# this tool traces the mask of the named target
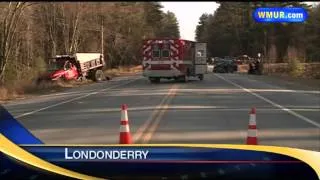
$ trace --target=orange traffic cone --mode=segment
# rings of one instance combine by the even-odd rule
[[[246,143],[248,145],[258,145],[257,135],[256,118],[256,109],[254,108],[252,108],[250,113],[250,117],[249,122],[247,138]]]
[[[118,143],[123,144],[130,144],[132,143],[130,131],[128,120],[127,107],[127,105],[123,104],[121,107],[121,114],[120,131],[120,142]]]

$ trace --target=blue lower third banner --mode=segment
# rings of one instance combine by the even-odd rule
[[[311,180],[319,178],[314,169],[304,162],[292,157],[275,153],[240,149],[220,148],[165,146],[120,146],[62,146],[40,145],[34,145],[32,146],[20,146],[23,150],[36,158],[29,157],[35,163],[29,163],[9,153],[2,153],[0,156],[0,179],[66,179],[70,178],[87,179],[166,179],[237,179],[305,179]],[[44,163],[42,167],[35,167],[43,161],[49,164]],[[51,168],[44,168],[50,164],[54,164]],[[24,154],[24,158],[29,158],[28,154]]]

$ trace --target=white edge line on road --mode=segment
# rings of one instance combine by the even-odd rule
[[[277,107],[284,111],[285,111],[294,116],[299,118],[304,121],[309,123],[319,128],[320,128],[320,124],[310,119],[295,112],[274,102],[260,95],[255,93],[250,90],[239,85],[221,76],[216,74],[214,74],[214,75],[223,80],[249,93],[266,102],[267,102],[275,107]]]
[[[100,90],[95,92],[92,92],[88,94],[74,98],[70,99],[71,100],[64,101],[48,106],[32,111],[25,113],[19,115],[14,117],[15,118],[19,118],[27,116],[44,110],[64,104],[80,99],[82,99],[91,95],[93,95],[106,90],[122,86],[128,84],[137,80],[141,78],[139,77],[124,83],[116,85],[106,88]]]

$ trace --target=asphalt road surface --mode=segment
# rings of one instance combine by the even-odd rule
[[[187,83],[182,83],[164,80],[158,84],[150,84],[148,80],[140,75],[117,78],[111,81],[78,87],[60,93],[45,95],[30,99],[16,101],[4,105],[26,128],[46,143],[60,144],[64,143],[97,144],[118,143],[120,123],[120,104],[127,104],[130,128],[135,143],[178,143],[245,144],[247,130],[249,119],[249,111],[254,106],[257,110],[258,144],[301,148],[311,150],[320,151],[320,114],[319,110],[320,94],[319,90],[304,89],[303,86],[296,86],[289,89],[283,86],[280,80],[274,81],[264,81],[262,77],[239,74],[216,74],[208,73],[203,81],[195,79]]]

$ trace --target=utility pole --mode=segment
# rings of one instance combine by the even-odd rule
[[[101,52],[103,55],[104,57],[104,27],[102,26],[104,26],[103,22],[103,18],[101,15]]]
[[[264,61],[266,61],[267,67],[266,66],[267,71],[266,69],[267,75],[269,72],[269,67],[270,63],[269,65],[270,61],[269,63],[270,59],[268,57],[267,59],[268,43],[268,30],[266,28],[268,27],[265,27],[264,32],[264,50],[263,48],[264,54],[263,52],[264,56]]]
[[[56,21],[56,7],[54,2],[53,4],[53,18],[52,33],[53,49],[53,56],[56,56],[57,51],[56,42],[56,35],[55,37],[56,33],[56,23],[55,25]]]

